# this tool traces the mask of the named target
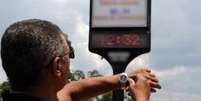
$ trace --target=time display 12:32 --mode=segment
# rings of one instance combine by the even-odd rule
[[[120,34],[116,33],[118,34],[94,34],[92,39],[92,46],[98,48],[147,48],[149,44],[148,40],[146,39],[148,39],[148,35],[138,34],[134,34],[130,33],[126,34]]]

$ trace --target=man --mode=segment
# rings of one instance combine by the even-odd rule
[[[29,19],[31,20],[26,20],[15,23],[8,27],[3,36],[1,42],[1,50],[2,64],[11,85],[11,89],[3,94],[3,101],[59,101],[78,101],[86,99],[115,89],[119,89],[122,87],[129,87],[131,94],[135,97],[137,101],[148,101],[150,93],[150,91],[155,91],[155,88],[160,88],[158,81],[155,76],[156,75],[151,74],[151,71],[146,69],[142,69],[135,71],[128,75],[130,84],[122,85],[127,83],[126,82],[122,83],[120,78],[123,76],[128,76],[125,74],[121,74],[112,76],[87,79],[82,80],[74,82],[70,82],[65,78],[69,76],[70,66],[70,57],[72,57],[72,51],[70,51],[69,45],[66,40],[67,39],[64,34],[60,29],[60,28],[50,22],[36,19]],[[143,97],[146,99],[140,99]],[[135,82],[137,84],[132,84]]]

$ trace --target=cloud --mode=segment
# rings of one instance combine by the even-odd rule
[[[69,3],[71,0],[50,0],[50,2],[61,4]]]
[[[164,70],[155,70],[155,72],[159,78],[160,82],[161,86],[162,84],[162,89],[160,90],[150,98],[153,99],[150,101],[161,101],[161,99],[164,101],[199,101],[201,98],[201,91],[200,87],[201,81],[200,75],[201,69],[200,67],[193,67],[177,66],[179,67],[174,67]]]
[[[150,68],[150,54],[145,54],[141,55],[137,57],[132,61],[129,63],[126,69],[127,74],[128,73],[133,70],[140,68]]]
[[[150,62],[152,67],[159,69],[164,69],[169,67],[173,67],[179,65],[190,66],[197,67],[195,66],[200,66],[200,64],[199,60],[201,60],[201,48],[199,44],[201,43],[200,36],[201,38],[201,31],[200,26],[201,28],[201,22],[197,21],[201,15],[200,10],[199,10],[201,2],[199,1],[194,2],[187,0],[181,0],[183,1],[175,0],[168,0],[164,1],[158,0],[154,0],[152,3],[152,48],[150,56]]]
[[[151,99],[151,101],[162,101],[160,100],[165,101],[200,101],[201,97],[200,94],[192,94],[184,92],[178,92],[166,91],[162,90],[164,91],[159,91],[155,94],[152,94]]]
[[[174,77],[178,75],[185,74],[189,72],[187,67],[172,67],[174,68],[170,68],[162,71],[156,71],[156,75],[157,75],[161,78]]]

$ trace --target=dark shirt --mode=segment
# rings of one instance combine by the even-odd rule
[[[33,96],[22,94],[11,93],[8,91],[6,91],[2,93],[2,95],[3,101],[42,101],[38,98]]]

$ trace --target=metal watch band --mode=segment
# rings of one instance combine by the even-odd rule
[[[128,82],[128,77],[127,73],[122,73],[121,72],[120,77],[119,79],[121,88],[123,89],[127,86]]]

